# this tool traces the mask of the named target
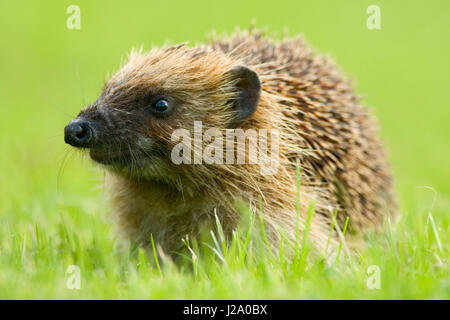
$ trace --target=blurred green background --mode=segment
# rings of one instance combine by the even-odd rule
[[[108,73],[115,72],[132,47],[142,46],[146,49],[166,43],[177,43],[189,40],[191,45],[201,41],[214,28],[218,33],[231,32],[237,27],[246,28],[255,18],[257,27],[268,27],[269,31],[280,35],[287,29],[292,36],[301,33],[318,52],[330,55],[348,76],[354,79],[365,104],[372,107],[380,122],[382,136],[388,146],[403,213],[426,212],[431,204],[430,191],[417,187],[432,186],[438,194],[434,212],[446,219],[450,206],[450,80],[450,1],[415,2],[378,0],[330,1],[188,1],[19,1],[0,1],[0,223],[15,231],[34,223],[51,228],[63,207],[74,207],[73,220],[81,208],[93,216],[92,222],[107,212],[98,187],[103,178],[103,173],[65,145],[63,139],[63,128],[80,109],[94,100],[99,93]],[[77,4],[81,10],[81,30],[69,30],[66,26],[67,6]],[[381,30],[368,30],[366,9],[373,3],[381,8]],[[450,234],[448,224],[442,232]]]

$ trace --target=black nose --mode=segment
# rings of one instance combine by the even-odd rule
[[[89,147],[92,142],[94,134],[94,131],[92,127],[89,122],[83,119],[76,119],[69,123],[65,128],[65,142],[75,147]]]

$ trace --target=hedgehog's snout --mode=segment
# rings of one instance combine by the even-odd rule
[[[91,147],[94,141],[95,133],[94,129],[92,125],[88,120],[81,118],[77,118],[69,123],[65,128],[64,132],[65,134],[65,142],[75,147],[86,148]]]

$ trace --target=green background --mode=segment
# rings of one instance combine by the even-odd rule
[[[50,261],[58,247],[59,230],[63,224],[93,251],[100,241],[106,248],[114,248],[102,192],[98,187],[103,179],[103,173],[86,159],[65,145],[63,139],[63,127],[99,94],[107,74],[117,70],[131,48],[143,46],[145,50],[166,43],[177,43],[189,40],[190,45],[201,42],[213,28],[219,34],[232,32],[236,27],[247,28],[254,18],[258,27],[265,27],[279,36],[287,29],[291,36],[301,33],[318,52],[330,55],[347,75],[354,79],[365,104],[372,107],[380,122],[381,136],[386,142],[393,167],[403,216],[407,216],[412,231],[426,229],[426,215],[433,201],[433,191],[420,187],[431,186],[437,195],[433,212],[445,249],[450,231],[448,214],[450,207],[450,132],[449,128],[450,116],[450,5],[448,1],[285,1],[122,1],[1,1],[0,11],[0,297],[55,297],[69,295],[55,288],[51,270],[59,270],[57,259]],[[71,3],[81,7],[81,30],[70,30],[66,28],[67,8]],[[381,30],[368,30],[366,7],[376,3],[381,9]],[[46,236],[48,254],[46,258],[35,258],[36,229]],[[25,266],[19,249],[14,249],[14,237],[18,237],[30,251],[31,270]],[[108,296],[91,290],[85,297],[128,297],[125,293]],[[408,292],[396,292],[394,288],[384,297],[406,297]],[[437,281],[439,298],[449,291],[448,280],[445,288]],[[255,290],[255,296],[272,297],[268,292]],[[169,289],[159,297],[173,297]],[[273,296],[296,297],[287,292]],[[356,297],[341,291],[342,297]],[[37,266],[47,265],[46,273]]]

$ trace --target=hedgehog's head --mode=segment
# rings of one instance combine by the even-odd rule
[[[170,158],[171,150],[175,144],[170,138],[175,129],[186,129],[193,133],[194,121],[202,121],[203,129],[212,128],[224,129],[238,127],[251,117],[257,107],[261,89],[261,83],[256,73],[221,53],[205,49],[187,49],[180,46],[159,50],[154,50],[145,56],[133,51],[126,65],[106,83],[103,91],[95,102],[81,111],[77,118],[68,124],[65,130],[65,142],[75,147],[89,149],[91,158],[95,161],[117,172],[155,174],[171,170]]]

